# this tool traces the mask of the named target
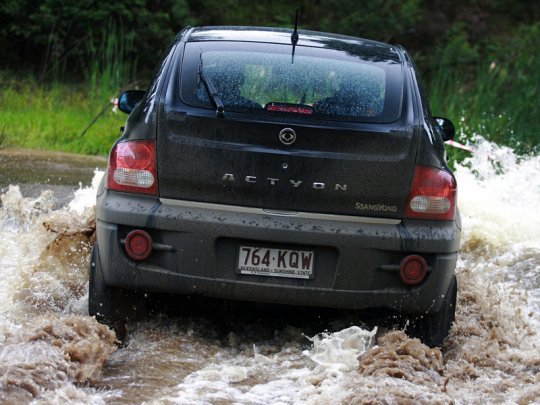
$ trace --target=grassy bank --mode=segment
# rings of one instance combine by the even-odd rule
[[[136,69],[136,59],[128,57],[132,49],[132,41],[126,39],[121,29],[109,21],[106,27],[97,32],[102,37],[97,47],[91,41],[84,44],[89,55],[85,65],[80,66],[79,82],[67,81],[62,73],[67,69],[59,66],[61,59],[54,63],[54,78],[44,82],[39,82],[30,75],[21,76],[18,72],[0,72],[0,132],[4,137],[4,145],[38,149],[44,149],[87,154],[107,154],[113,142],[120,134],[120,129],[127,117],[124,113],[113,111],[112,99],[116,98],[122,86],[132,87]]]
[[[48,84],[38,84],[34,79],[17,80],[6,77],[6,74],[0,74],[0,85],[2,89],[0,93],[0,130],[5,135],[4,145],[38,149],[45,149],[88,154],[107,154],[112,143],[119,135],[119,129],[125,121],[126,115],[120,112],[113,113],[110,101],[114,94],[107,95],[90,91],[88,86],[58,83]],[[106,107],[106,110],[100,119],[82,137],[81,135],[90,122]]]

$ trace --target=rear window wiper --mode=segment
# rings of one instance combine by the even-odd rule
[[[206,75],[203,69],[202,54],[201,52],[199,61],[198,72],[200,78],[205,86],[206,89],[216,108],[216,115],[220,118],[224,118],[224,105],[215,87],[210,79]]]

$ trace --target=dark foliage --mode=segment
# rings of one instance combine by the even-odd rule
[[[174,34],[186,25],[222,25],[226,24],[291,26],[296,6],[301,8],[300,24],[302,28],[330,31],[403,44],[418,57],[426,59],[428,67],[438,63],[436,50],[444,47],[458,31],[474,46],[477,56],[501,37],[511,34],[518,25],[534,23],[540,19],[540,3],[527,1],[481,0],[383,0],[360,1],[346,0],[299,0],[295,3],[282,0],[267,2],[247,0],[120,0],[105,2],[94,0],[67,1],[63,0],[45,0],[38,2],[27,0],[4,0],[0,6],[0,68],[32,73],[41,80],[64,78],[78,79],[84,76],[84,67],[93,51],[99,47],[108,30],[121,31],[123,40],[131,46],[125,57],[137,60],[139,75],[145,77],[154,66],[158,54],[166,48]]]
[[[61,77],[67,74],[75,78],[82,76],[84,67],[94,49],[100,48],[100,43],[110,27],[116,27],[122,31],[125,42],[134,44],[130,57],[138,59],[144,69],[155,63],[156,53],[165,48],[174,34],[184,25],[196,22],[191,16],[190,8],[186,0],[117,0],[113,2],[105,2],[94,0],[82,0],[75,2],[68,2],[61,0],[45,0],[37,3],[29,0],[6,0],[0,8],[0,49],[2,53],[1,68],[22,69],[34,73],[42,80]]]

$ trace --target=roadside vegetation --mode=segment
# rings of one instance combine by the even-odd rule
[[[23,80],[4,77],[0,79],[2,90],[0,97],[0,123],[4,128],[4,146],[55,150],[91,154],[106,154],[114,139],[118,137],[120,127],[127,117],[120,113],[114,114],[108,98],[115,94],[95,96],[82,85],[60,83],[42,84],[30,77]],[[80,135],[90,123],[105,107],[107,110],[84,135]]]
[[[48,149],[94,154],[106,154],[128,116],[114,111],[111,102],[124,88],[146,88],[157,61],[177,31],[186,25],[235,24],[290,26],[294,11],[287,1],[255,4],[247,0],[165,0],[158,3],[147,1],[90,4],[85,1],[65,7],[59,0],[44,0],[38,8],[29,0],[6,0],[5,6],[0,7],[0,47],[3,57],[0,63],[0,130],[3,137],[2,146]],[[451,4],[442,0],[427,1],[417,0],[377,0],[366,3],[359,9],[357,2],[349,0],[310,2],[298,1],[301,9],[300,28],[337,32],[402,44],[410,51],[421,69],[434,115],[449,117],[457,127],[457,141],[467,144],[477,134],[525,154],[540,152],[540,113],[537,101],[540,97],[540,41],[540,5],[525,1],[504,1],[476,2],[457,0]],[[450,149],[452,160],[461,159],[467,153]]]
[[[520,26],[512,36],[504,38],[492,44],[486,53],[469,42],[463,32],[459,32],[438,52],[439,64],[434,70],[428,84],[433,114],[448,116],[458,128],[456,140],[466,143],[479,135],[500,145],[510,146],[521,154],[538,154],[540,150],[540,108],[537,100],[540,100],[540,41],[540,23],[529,26]],[[462,152],[453,151],[453,155],[456,159],[462,156]]]

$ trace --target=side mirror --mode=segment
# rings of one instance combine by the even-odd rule
[[[129,90],[122,93],[119,98],[118,102],[118,106],[119,110],[127,114],[129,114],[134,110],[137,105],[143,98],[147,91],[135,90]]]
[[[435,125],[436,128],[439,132],[443,141],[445,142],[454,139],[455,135],[455,128],[453,124],[449,119],[438,117],[434,117]]]

